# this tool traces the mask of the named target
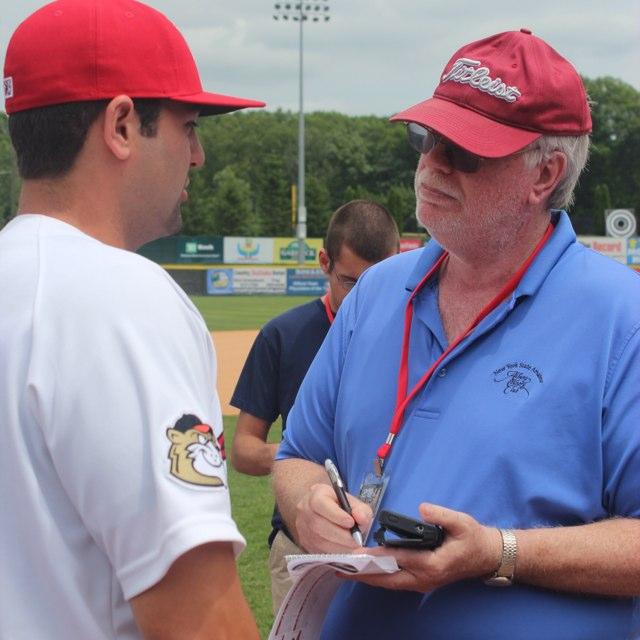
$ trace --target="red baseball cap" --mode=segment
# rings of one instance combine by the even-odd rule
[[[456,51],[445,67],[433,97],[393,116],[390,120],[414,122],[432,129],[461,147],[479,156],[491,158],[504,157],[520,150],[544,134],[559,136],[577,136],[591,133],[592,125],[587,96],[580,76],[570,63],[546,43],[526,29],[501,33],[469,44]]]
[[[264,102],[203,91],[196,64],[185,40],[176,27],[161,12],[134,0],[56,0],[36,11],[18,26],[9,43],[6,55],[3,80],[6,110],[8,114],[34,108],[74,102],[107,99],[123,94],[136,98],[160,98],[200,106],[202,115],[218,114],[248,107],[264,107]]]

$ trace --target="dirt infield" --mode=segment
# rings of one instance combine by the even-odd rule
[[[241,331],[225,331],[211,332],[216,351],[218,364],[218,389],[223,415],[237,415],[239,410],[230,406],[229,402],[247,355],[258,332],[257,330],[245,330]]]

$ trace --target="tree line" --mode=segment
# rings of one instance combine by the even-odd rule
[[[204,167],[193,174],[189,190],[189,203],[183,207],[184,233],[190,235],[288,236],[293,234],[292,215],[292,187],[297,181],[297,152],[298,113],[251,111],[200,119],[199,132],[207,159]],[[378,116],[349,116],[334,112],[317,112],[306,115],[306,199],[309,237],[323,237],[331,212],[346,201],[356,198],[370,198],[386,206],[394,216],[402,232],[417,232],[414,211],[413,176],[418,156],[407,144],[403,125]],[[604,235],[604,210],[611,208],[633,208],[640,214],[640,92],[626,82],[610,77],[583,79],[591,100],[594,128],[590,161],[577,189],[575,204],[570,211],[577,233],[587,235]],[[15,210],[19,185],[15,162],[8,139],[6,115],[0,113],[0,222],[9,218]]]

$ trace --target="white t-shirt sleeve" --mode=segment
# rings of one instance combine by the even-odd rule
[[[200,315],[160,269],[132,255],[116,263],[109,274],[90,273],[93,283],[75,276],[63,286],[47,286],[51,276],[42,275],[36,313],[29,390],[34,411],[63,486],[95,543],[109,558],[127,600],[158,582],[180,554],[209,541],[231,541],[237,554],[246,544],[231,517],[226,468],[223,452],[222,421],[216,389],[216,363],[212,342]]]

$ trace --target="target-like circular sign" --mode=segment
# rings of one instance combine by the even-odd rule
[[[608,236],[618,238],[628,238],[632,236],[636,233],[636,219],[632,211],[625,209],[615,209],[608,212],[606,218],[606,232]]]

